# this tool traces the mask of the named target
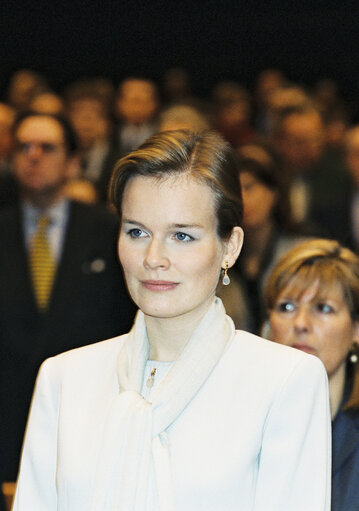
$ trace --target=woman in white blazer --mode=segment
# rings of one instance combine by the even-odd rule
[[[330,421],[326,373],[317,358],[234,329],[233,323],[215,293],[219,279],[229,285],[228,269],[234,264],[242,245],[241,200],[235,157],[231,149],[217,134],[209,132],[194,134],[182,130],[156,134],[140,147],[118,162],[111,183],[111,196],[120,216],[119,254],[131,296],[140,309],[133,327],[128,334],[54,357],[43,364],[38,377],[25,439],[14,507],[15,511],[183,511],[329,511],[330,501]]]

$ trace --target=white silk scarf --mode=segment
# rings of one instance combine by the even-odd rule
[[[144,371],[149,354],[149,346],[143,312],[139,312],[134,325],[119,354],[117,367],[119,387],[119,394],[114,398],[106,422],[105,433],[98,466],[93,494],[91,511],[146,511],[154,508],[154,503],[150,501],[149,483],[153,472],[156,487],[158,511],[174,511],[174,500],[171,476],[170,447],[170,440],[166,430],[176,419],[200,389],[221,357],[226,347],[234,335],[234,326],[232,321],[226,314],[221,300],[216,297],[182,352],[165,377],[152,393],[151,402],[145,400],[140,393],[142,388]]]

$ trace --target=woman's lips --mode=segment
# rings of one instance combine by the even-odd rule
[[[144,280],[146,281],[142,281],[142,284],[146,289],[157,292],[160,292],[172,290],[179,284],[176,282],[169,281],[153,280]]]
[[[309,346],[305,344],[302,344],[297,343],[292,345],[294,348],[310,354],[314,354],[315,350]]]

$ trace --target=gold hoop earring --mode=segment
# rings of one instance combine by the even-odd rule
[[[349,355],[349,361],[354,365],[358,363],[359,359],[359,345],[357,342],[353,342]]]
[[[224,272],[222,280],[223,286],[224,284],[226,286],[230,284],[230,279],[227,272],[228,272],[228,261],[225,261],[224,263],[225,265]]]

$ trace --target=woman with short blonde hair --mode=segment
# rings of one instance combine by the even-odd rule
[[[358,511],[359,487],[357,483],[359,471],[359,286],[359,257],[336,241],[324,239],[313,239],[297,246],[284,255],[274,268],[269,276],[265,291],[265,299],[269,322],[269,336],[271,340],[290,346],[314,355],[321,359],[327,371],[329,382],[333,436],[332,511]]]

